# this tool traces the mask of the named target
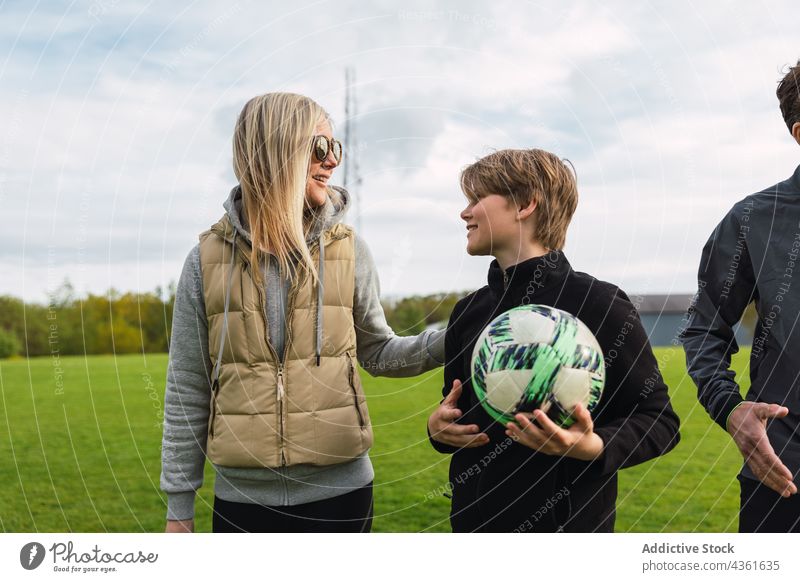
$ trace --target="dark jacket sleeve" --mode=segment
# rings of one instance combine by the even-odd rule
[[[449,320],[447,330],[445,336],[445,350],[444,383],[442,390],[443,398],[447,396],[450,392],[455,379],[461,380],[463,384],[466,380],[463,376],[463,357],[460,340],[458,335],[457,326],[459,315],[463,310],[460,300],[455,306]],[[431,444],[435,450],[441,453],[450,454],[457,452],[459,448],[433,440],[428,430],[428,437]],[[464,396],[462,391],[462,401]],[[463,405],[461,408],[463,413]]]
[[[605,355],[606,377],[604,392],[598,407],[594,412],[595,431],[604,441],[604,450],[600,458],[592,462],[590,471],[599,474],[606,474],[642,463],[666,453],[679,442],[679,419],[671,405],[667,387],[659,370],[658,364],[637,311],[623,291],[615,289],[614,296],[596,335]],[[601,306],[594,311],[604,311]]]
[[[740,319],[747,306],[753,299],[755,284],[752,266],[744,239],[750,226],[739,222],[733,209],[718,225],[703,249],[698,275],[698,291],[689,312],[687,324],[681,338],[685,352],[688,372],[698,388],[698,399],[716,423],[725,429],[730,412],[742,401],[739,388],[734,380],[735,374],[730,368],[731,358],[738,350],[733,328]]]

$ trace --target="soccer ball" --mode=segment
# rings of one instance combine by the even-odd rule
[[[568,427],[575,421],[571,415],[577,403],[583,403],[591,413],[599,401],[604,387],[605,369],[602,350],[592,332],[576,317],[564,311],[543,305],[525,305],[508,310],[494,319],[479,336],[472,354],[472,385],[482,405],[491,417],[504,424],[513,420],[514,414],[541,409],[559,426]]]

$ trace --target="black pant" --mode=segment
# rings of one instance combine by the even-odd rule
[[[255,504],[231,502],[223,500],[215,496],[213,514],[213,532],[220,533],[333,532],[368,533],[371,529],[373,513],[372,481],[369,484],[352,492],[328,499],[294,506],[264,506]]]
[[[776,492],[756,480],[739,476],[740,490],[739,533],[800,533],[800,494],[796,494],[788,498],[783,498]]]

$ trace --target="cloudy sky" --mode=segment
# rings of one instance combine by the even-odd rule
[[[439,2],[371,2],[341,1],[141,3],[98,0],[91,2],[0,2],[0,203],[4,227],[0,232],[0,291],[40,302],[67,276],[79,291],[150,290],[175,280],[198,234],[221,216],[222,203],[235,182],[231,169],[230,138],[236,116],[247,98],[269,91],[297,91],[320,101],[342,129],[346,65],[356,69],[362,186],[359,190],[361,232],[373,250],[386,296],[473,289],[484,284],[488,258],[465,255],[465,229],[458,216],[465,203],[456,182],[460,168],[498,147],[542,147],[574,161],[581,199],[565,248],[574,267],[616,283],[632,293],[692,292],[701,245],[733,202],[789,176],[800,161],[800,151],[784,127],[773,92],[783,69],[800,57],[797,27],[800,6],[795,0],[738,2]]]

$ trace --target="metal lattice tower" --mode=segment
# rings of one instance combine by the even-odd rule
[[[355,70],[351,67],[346,67],[345,72],[346,93],[345,98],[344,157],[343,171],[344,175],[343,186],[350,194],[353,201],[354,217],[353,216],[354,226],[357,232],[361,232],[361,207],[360,188],[362,181],[359,170],[358,153],[358,144],[356,132],[357,104],[355,92]]]

